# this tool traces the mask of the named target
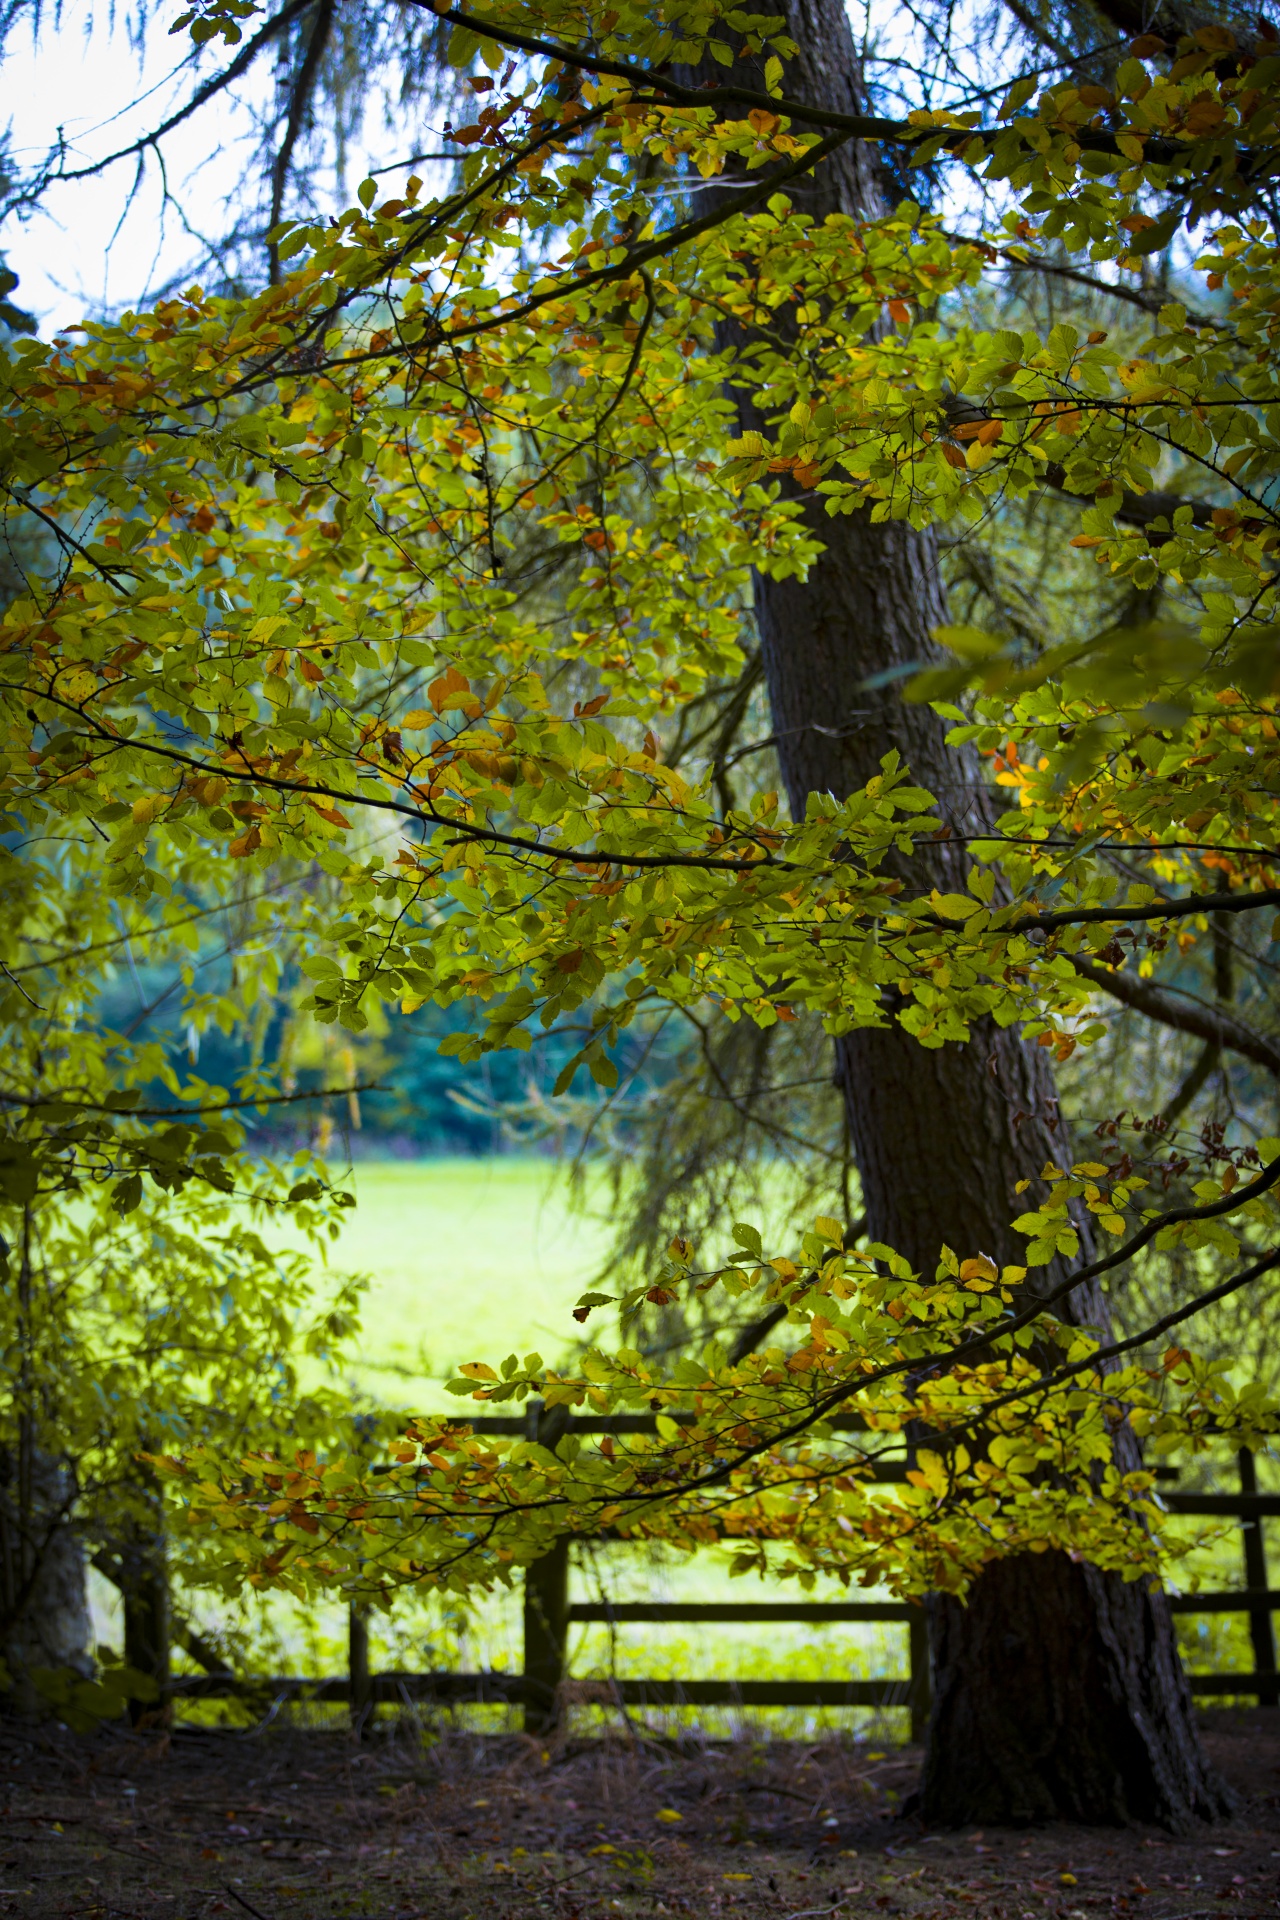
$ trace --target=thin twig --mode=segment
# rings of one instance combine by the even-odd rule
[[[224,1889],[228,1894],[251,1914],[255,1916],[255,1920],[268,1920],[266,1916],[255,1906],[228,1883]]]

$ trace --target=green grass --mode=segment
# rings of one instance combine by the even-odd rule
[[[441,1405],[440,1384],[461,1361],[500,1361],[509,1351],[537,1351],[550,1361],[565,1354],[579,1332],[570,1311],[608,1251],[609,1225],[570,1208],[564,1173],[548,1160],[494,1158],[362,1163],[354,1171],[357,1206],[329,1258],[333,1268],[370,1275],[352,1373],[359,1384],[377,1399],[395,1405]]]

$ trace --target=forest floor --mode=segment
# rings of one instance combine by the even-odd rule
[[[1205,1714],[1206,1745],[1241,1798],[1234,1820],[1181,1838],[1159,1831],[1044,1827],[1021,1831],[927,1832],[904,1807],[916,1779],[918,1751],[882,1751],[840,1736],[807,1745],[778,1741],[690,1742],[573,1740],[557,1751],[527,1738],[447,1732],[432,1742],[391,1728],[362,1743],[338,1730],[100,1732],[83,1738],[0,1723],[0,1798],[3,1802],[0,1914],[102,1920],[244,1920],[604,1920],[666,1914],[768,1920],[1090,1920],[1101,1913],[1161,1920],[1280,1914],[1280,1709]]]

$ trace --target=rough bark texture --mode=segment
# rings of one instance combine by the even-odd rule
[[[1165,1600],[1055,1554],[996,1564],[978,1581],[966,1607],[942,1600],[930,1605],[935,1698],[922,1796],[926,1817],[941,1824],[1018,1822],[1046,1816],[1100,1822],[1138,1818],[1177,1827],[1222,1809],[1225,1796],[1202,1759]],[[800,818],[810,790],[850,793],[878,771],[882,754],[896,747],[917,782],[934,792],[956,837],[935,842],[910,862],[912,889],[963,891],[968,859],[960,835],[984,825],[988,802],[974,756],[946,748],[943,725],[929,709],[902,701],[898,680],[868,689],[869,678],[937,655],[929,631],[945,617],[935,543],[899,521],[877,526],[862,512],[833,520],[813,509],[813,527],[827,548],[804,582],[756,580],[755,607],[778,752],[793,814]],[[837,1044],[837,1080],[844,1093],[869,1233],[931,1272],[944,1242],[963,1255],[984,1251],[1002,1262],[1018,1260],[1024,1243],[1007,1224],[1021,1208],[1014,1187],[1067,1153],[1048,1056],[1011,1031],[985,1026],[964,1046],[924,1049],[900,1027],[886,1005],[886,1026],[845,1035]],[[841,0],[787,0],[787,28],[801,49],[786,78],[792,95],[850,112],[864,108],[857,57]],[[833,212],[862,215],[876,211],[876,182],[867,152],[843,148],[796,197],[818,220]],[[1105,1301],[1093,1287],[1071,1302],[1076,1318],[1105,1325]],[[744,397],[740,407],[743,429],[761,424]]]
[[[1054,1553],[997,1562],[985,1572],[967,1609],[948,1597],[930,1601],[934,1667],[934,1704],[923,1796],[936,1818],[982,1824],[1021,1824],[1057,1818],[1098,1825],[1140,1820],[1185,1827],[1195,1816],[1211,1819],[1226,1810],[1226,1791],[1207,1769],[1195,1734],[1189,1690],[1176,1652],[1165,1596],[1145,1596],[1087,1565]]]
[[[165,1715],[170,1678],[170,1605],[162,1507],[157,1497],[146,1502],[152,1510],[128,1523],[120,1544],[118,1585],[124,1602],[124,1657],[127,1665],[156,1683],[157,1698],[128,1700],[129,1715],[134,1725]]]
[[[92,1624],[88,1606],[85,1556],[81,1539],[64,1518],[71,1491],[66,1469],[47,1455],[34,1449],[28,1475],[19,1474],[17,1462],[6,1453],[0,1461],[0,1650],[11,1682],[2,1704],[27,1714],[45,1711],[32,1675],[39,1669],[72,1669],[85,1678],[93,1675]]]

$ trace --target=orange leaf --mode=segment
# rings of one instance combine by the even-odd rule
[[[350,829],[352,823],[335,807],[322,806],[317,800],[312,800],[310,804],[319,816],[329,824],[337,827]]]
[[[910,324],[911,318],[911,312],[906,302],[900,299],[893,299],[888,302],[888,310],[891,317],[896,323],[905,326]]]
[[[432,706],[438,714],[441,710],[444,702],[452,693],[464,693],[470,691],[470,682],[456,667],[451,665],[444,674],[433,681],[428,688],[428,697]]]
[[[1214,131],[1223,123],[1225,112],[1221,102],[1209,95],[1202,94],[1192,103],[1185,120],[1185,131],[1194,136],[1201,136]]]
[[[255,823],[246,832],[229,843],[228,852],[231,857],[248,857],[261,845],[261,831]]]

